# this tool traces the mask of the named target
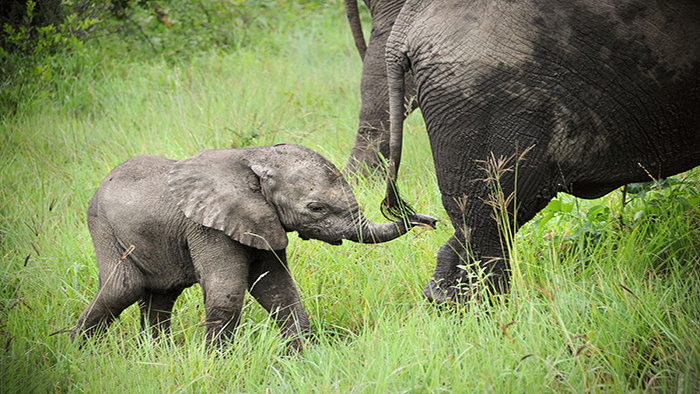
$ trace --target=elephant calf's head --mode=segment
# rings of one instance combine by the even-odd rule
[[[334,165],[322,156],[304,147],[293,145],[278,145],[269,147],[204,151],[198,155],[177,163],[170,174],[169,186],[180,208],[187,217],[203,225],[221,230],[237,241],[256,248],[278,250],[287,246],[286,232],[297,231],[302,239],[318,239],[337,246],[344,239],[369,243],[386,242],[406,233],[413,225],[424,224],[434,227],[435,219],[418,215],[408,219],[381,225],[370,222],[362,215],[349,185]]]

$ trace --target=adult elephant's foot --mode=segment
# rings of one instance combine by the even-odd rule
[[[492,274],[479,278],[473,276],[467,275],[459,277],[455,280],[439,279],[434,276],[428,281],[423,290],[423,295],[431,302],[438,304],[466,304],[470,302],[482,303],[485,300],[493,301],[495,296],[499,296],[507,294],[509,289],[509,276],[502,273],[497,274]]]
[[[489,247],[481,247],[488,253],[478,253],[476,248],[479,244],[468,244],[463,235],[452,236],[438,251],[436,268],[431,278],[424,288],[423,293],[428,300],[437,304],[449,303],[464,304],[472,301],[481,302],[486,299],[492,299],[492,296],[508,293],[509,272],[506,260],[500,251],[500,245]],[[496,257],[480,257],[482,256],[498,256]]]

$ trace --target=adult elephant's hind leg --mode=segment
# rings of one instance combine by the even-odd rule
[[[385,158],[389,157],[390,150],[389,145],[389,99],[386,62],[385,63],[386,43],[391,28],[389,23],[393,21],[400,10],[401,2],[394,2],[394,4],[379,5],[378,7],[387,8],[380,16],[374,15],[382,19],[389,18],[384,21],[375,20],[363,64],[361,83],[361,105],[357,135],[349,158],[344,171],[346,175],[383,176]],[[415,87],[412,76],[405,75],[405,99],[410,105],[407,114],[417,107],[416,102],[412,99],[415,94]]]
[[[480,300],[486,291],[490,295],[506,293],[509,289],[510,274],[509,249],[514,241],[513,237],[518,227],[528,221],[541,209],[546,205],[555,190],[542,181],[542,173],[521,165],[518,169],[518,185],[516,193],[514,172],[505,173],[497,184],[489,179],[488,174],[480,175],[479,171],[474,171],[470,182],[441,182],[442,201],[456,232],[439,250],[435,272],[423,291],[427,298],[436,302],[462,302],[476,297]]]
[[[482,298],[484,289],[492,294],[502,294],[508,290],[509,274],[507,260],[508,251],[502,237],[503,224],[495,219],[497,215],[493,205],[488,202],[493,196],[489,187],[482,179],[460,186],[464,189],[443,191],[443,204],[450,218],[455,231],[453,236],[438,250],[436,270],[424,289],[424,294],[428,299],[437,303],[450,302],[462,303],[475,297]],[[503,190],[507,195],[514,189],[503,184]]]
[[[436,268],[432,276],[424,288],[423,292],[425,297],[429,300],[436,303],[463,303],[472,299],[481,299],[484,289],[491,294],[498,294],[505,293],[508,288],[509,275],[503,255],[499,253],[491,253],[492,257],[482,254],[477,256],[462,234],[455,234],[438,251]]]

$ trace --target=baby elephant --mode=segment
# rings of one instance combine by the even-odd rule
[[[345,239],[365,243],[386,242],[404,234],[414,225],[434,227],[436,219],[421,215],[410,215],[404,220],[381,225],[370,222],[362,214],[348,184],[335,166],[322,156],[304,147],[291,145],[277,145],[257,148],[208,150],[185,160],[177,161],[151,156],[137,156],[116,167],[102,183],[89,205],[88,222],[99,267],[99,290],[90,304],[82,313],[71,335],[88,337],[111,323],[127,307],[137,301],[140,308],[142,328],[150,327],[154,336],[169,331],[170,317],[175,300],[184,289],[196,283],[201,284],[206,312],[206,337],[208,345],[219,345],[231,336],[239,319],[246,289],[273,316],[294,348],[302,349],[300,334],[309,331],[309,321],[288,268],[285,250],[288,243],[286,232],[297,231],[302,239],[314,238],[337,246]]]

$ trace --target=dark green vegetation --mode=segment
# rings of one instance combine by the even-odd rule
[[[305,392],[490,391],[501,392],[566,391],[691,391],[700,387],[700,299],[700,188],[696,171],[660,183],[630,187],[625,195],[619,190],[600,200],[584,201],[561,195],[511,242],[515,280],[507,303],[438,309],[421,299],[421,291],[433,268],[436,249],[451,233],[440,201],[420,113],[409,118],[402,171],[404,196],[420,211],[443,220],[437,231],[413,233],[384,245],[343,244],[340,248],[290,236],[289,261],[318,340],[300,356],[289,356],[276,326],[256,303],[249,298],[235,343],[223,356],[209,355],[204,347],[204,314],[199,287],[189,288],[176,303],[172,340],[154,344],[138,333],[138,309],[132,305],[102,339],[78,349],[63,330],[70,329],[96,289],[97,268],[85,218],[88,201],[109,170],[133,155],[145,153],[180,159],[204,149],[261,145],[283,142],[304,144],[342,166],[353,142],[359,103],[360,63],[346,25],[341,2],[305,3],[224,1],[178,2],[162,6],[173,28],[165,26],[149,3],[129,3],[122,16],[107,8],[90,16],[91,22],[41,54],[32,46],[4,53],[0,139],[0,391],[169,392]],[[358,180],[355,190],[367,216],[378,222],[384,184]]]

